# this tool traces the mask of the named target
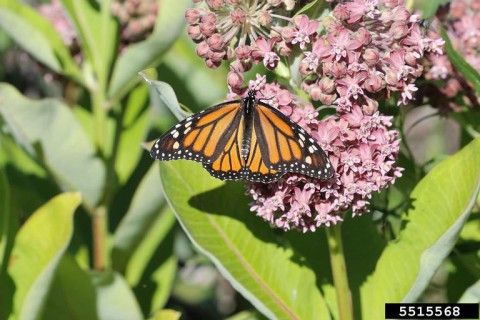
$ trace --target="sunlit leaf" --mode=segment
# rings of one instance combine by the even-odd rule
[[[215,264],[222,273],[233,285],[240,292],[260,311],[270,318],[291,319],[330,319],[330,314],[319,286],[330,286],[330,273],[324,235],[320,233],[304,235],[297,232],[283,233],[277,234],[264,222],[249,211],[243,185],[239,183],[225,183],[210,176],[200,165],[186,161],[162,162],[161,169],[162,183],[168,200],[181,224],[191,239]]]
[[[81,201],[80,193],[64,193],[52,199],[32,214],[19,231],[16,237],[8,268],[8,272],[15,284],[14,311],[17,319],[38,319],[46,301],[58,265],[70,241],[73,230],[73,214]]]
[[[455,155],[443,161],[429,172],[427,176],[419,182],[410,196],[412,202],[410,210],[405,214],[404,218],[406,225],[396,240],[389,243],[378,259],[375,270],[361,287],[361,298],[363,318],[376,319],[383,317],[383,307],[385,302],[414,302],[424,290],[435,272],[443,260],[453,248],[462,227],[465,223],[476,200],[480,189],[480,139],[476,139]]]

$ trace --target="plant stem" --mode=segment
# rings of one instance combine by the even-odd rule
[[[105,270],[106,266],[107,256],[107,245],[106,241],[107,237],[107,212],[105,206],[101,206],[96,208],[92,216],[92,227],[93,249],[93,266],[96,271],[100,271]]]
[[[351,295],[349,287],[346,267],[343,248],[341,232],[341,225],[339,224],[332,227],[326,228],[327,239],[328,243],[333,279],[336,292],[338,311],[340,320],[353,320],[353,313]]]
[[[104,97],[100,90],[95,92],[91,92],[92,98],[92,105],[94,120],[95,143],[103,158],[105,155],[107,128],[106,129],[107,123],[107,111],[104,105],[105,101]]]

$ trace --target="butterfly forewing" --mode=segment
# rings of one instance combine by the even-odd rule
[[[244,117],[240,113],[233,125],[235,128],[231,134],[225,136],[226,142],[216,158],[210,163],[204,163],[204,167],[209,171],[212,176],[225,180],[233,180],[244,179],[244,170],[245,162],[241,156],[241,149],[244,137]]]
[[[160,160],[169,160],[184,159],[207,163],[213,162],[223,150],[229,139],[237,130],[239,118],[241,117],[239,100],[221,104],[191,116],[183,120],[158,139],[155,142],[150,152],[153,158]]]
[[[328,179],[332,177],[334,173],[328,158],[321,148],[309,134],[301,127],[287,118],[283,113],[266,104],[259,102],[254,109],[254,126],[261,149],[262,156],[268,168],[281,172],[292,172],[304,174],[315,178],[324,179]]]

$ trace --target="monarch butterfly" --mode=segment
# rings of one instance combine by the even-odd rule
[[[202,162],[204,167],[212,176],[224,180],[237,180],[242,179],[250,181],[267,183],[275,181],[288,172],[299,173],[321,179],[330,179],[333,175],[333,169],[325,153],[310,135],[301,127],[287,118],[284,114],[270,106],[256,99],[256,90],[250,90],[246,98],[222,103],[188,117],[176,125],[162,136],[156,140],[150,152],[152,157],[159,160],[167,160],[184,159]]]

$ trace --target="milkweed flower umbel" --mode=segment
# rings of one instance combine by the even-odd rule
[[[420,27],[418,17],[409,13],[401,0],[396,1],[378,0],[353,0],[339,2],[334,8],[332,16],[323,22],[327,32],[318,36],[304,52],[299,70],[304,79],[302,86],[310,95],[312,99],[329,105],[334,104],[341,109],[350,109],[353,105],[372,106],[372,99],[389,96],[393,92],[399,92],[398,104],[407,104],[412,98],[417,88],[414,82],[423,73],[422,58],[426,53],[441,54],[444,41],[427,37]],[[370,113],[375,112],[370,108],[363,108]]]
[[[231,89],[239,93],[244,79],[243,74],[250,69],[254,63],[261,63],[268,69],[274,69],[280,61],[280,57],[290,55],[293,46],[297,45],[304,49],[314,39],[319,25],[319,21],[311,20],[305,15],[291,16],[296,1],[282,0],[259,0],[255,1],[241,0],[206,0],[197,2],[197,7],[187,10],[185,15],[188,35],[197,43],[196,54],[204,59],[208,67],[213,68],[219,67],[223,60],[231,61],[228,82]]]
[[[296,97],[278,85],[262,83],[260,78],[255,82],[250,85],[259,89],[259,97],[274,97],[268,103],[277,108],[303,127],[319,144],[327,154],[335,170],[334,178],[324,181],[296,174],[288,174],[276,182],[268,184],[256,183],[249,184],[247,192],[252,198],[251,210],[274,226],[285,230],[296,229],[303,232],[314,231],[319,227],[335,224],[343,219],[343,212],[351,208],[353,215],[358,215],[368,211],[368,204],[373,192],[377,192],[393,184],[396,178],[401,176],[402,169],[394,165],[399,151],[398,131],[392,129],[391,117],[383,116],[376,112],[372,114],[365,114],[359,105],[353,104],[348,112],[340,112],[321,121],[317,120],[318,112],[308,103],[300,103]]]
[[[438,23],[444,23],[453,46],[470,65],[476,70],[480,70],[480,1],[476,0],[453,0],[450,4],[450,8],[447,15],[441,19],[446,21],[433,20],[434,22],[432,30],[435,30]],[[459,94],[463,92],[464,101],[467,106],[473,105],[480,106],[480,97],[473,92],[472,87],[464,77],[453,68],[446,54],[440,55],[433,55],[429,54],[427,57],[427,71],[425,77],[429,80],[436,80],[441,83],[440,88],[432,92],[433,97],[427,93],[434,102],[435,106],[447,109],[443,111],[456,110],[460,108],[456,99]],[[435,32],[431,31],[433,37],[440,37]]]

